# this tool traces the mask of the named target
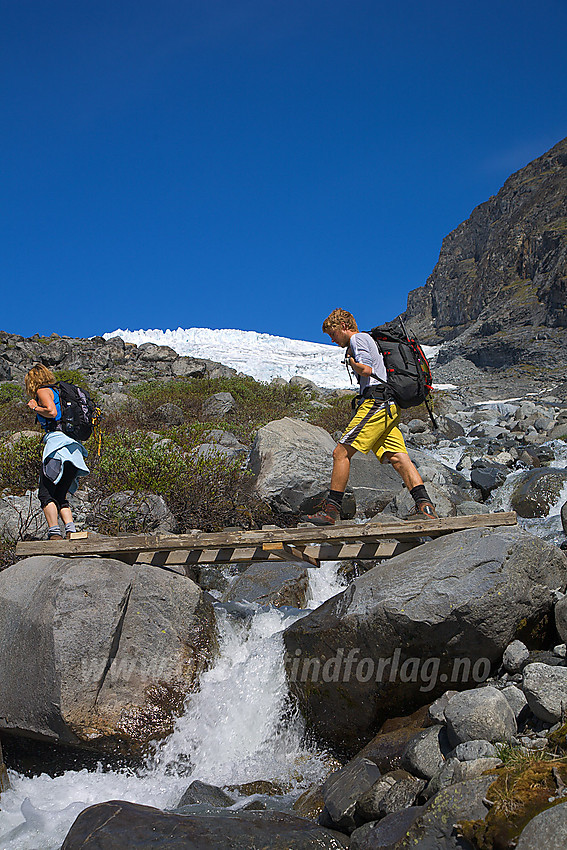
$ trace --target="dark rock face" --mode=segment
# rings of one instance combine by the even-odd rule
[[[565,363],[564,346],[567,334],[567,138],[510,177],[499,192],[474,210],[470,217],[444,239],[438,262],[424,286],[410,292],[405,319],[428,342],[455,341],[444,353],[444,361],[462,354],[480,368],[499,368],[522,364],[556,372],[560,380],[564,379],[554,357]]]
[[[0,743],[0,794],[5,790],[9,789],[9,782],[6,768],[3,759],[2,748]]]
[[[553,602],[550,588],[562,586],[567,578],[567,560],[557,548],[518,530],[503,531],[469,530],[435,540],[378,566],[356,579],[346,590],[288,628],[284,634],[287,651],[286,660],[289,682],[316,737],[340,751],[354,753],[373,736],[387,717],[404,714],[438,697],[449,687],[460,689],[482,680],[481,665],[485,679],[523,623],[534,621],[551,610]],[[466,682],[455,671],[456,658],[469,668],[470,681]]]
[[[96,847],[117,850],[130,850],[133,846],[141,850],[158,847],[162,850],[217,850],[228,847],[238,850],[248,850],[252,847],[268,847],[272,850],[340,850],[347,845],[345,838],[302,818],[278,812],[243,812],[225,816],[190,816],[167,813],[155,808],[119,801],[109,801],[89,808],[81,813],[71,828],[62,846],[62,850],[78,850],[94,846],[92,836],[96,835]]]

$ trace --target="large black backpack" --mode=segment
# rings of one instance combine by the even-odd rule
[[[74,439],[82,442],[88,439],[92,434],[98,408],[85,389],[64,381],[59,381],[54,386],[59,392],[61,412],[61,418],[57,424],[64,433]]]
[[[432,390],[432,377],[429,364],[420,344],[412,333],[407,331],[403,322],[399,319],[401,330],[395,330],[381,326],[373,328],[370,333],[383,357],[387,375],[386,394],[387,399],[393,401],[399,408],[406,409],[425,403],[434,425],[436,424],[428,404],[428,398]]]

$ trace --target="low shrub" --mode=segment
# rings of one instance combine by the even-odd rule
[[[115,433],[122,429],[131,430],[149,429],[161,432],[165,429],[156,412],[158,408],[167,403],[176,404],[184,412],[187,423],[191,426],[207,422],[209,427],[221,427],[234,433],[242,440],[249,443],[257,430],[269,422],[284,416],[295,416],[310,408],[310,402],[301,388],[290,384],[281,385],[261,383],[246,375],[228,378],[204,379],[179,378],[165,381],[158,380],[139,384],[131,388],[132,400],[119,411],[106,417],[105,430],[109,433]],[[204,418],[200,410],[206,398],[220,392],[230,392],[236,401],[236,410],[225,418]]]
[[[12,540],[0,536],[0,572],[16,562],[16,557],[15,550],[16,542]]]
[[[249,528],[263,522],[273,521],[270,510],[251,493],[251,478],[238,461],[227,461],[225,457],[214,453],[199,457],[195,453],[184,451],[177,444],[156,442],[151,436],[140,431],[107,435],[101,457],[94,456],[90,459],[91,473],[89,480],[91,499],[95,501],[125,490],[156,493],[162,496],[178,522],[180,532],[194,527],[212,531],[231,525]]]
[[[41,464],[41,447],[38,432],[38,437],[21,437],[16,443],[0,445],[0,489],[9,488],[11,492],[16,493],[37,487],[38,483]]]
[[[26,395],[24,389],[20,386],[16,384],[6,382],[2,382],[0,385],[0,405],[2,405],[13,402],[15,400],[26,400]]]
[[[2,382],[0,385],[0,429],[10,432],[32,427],[34,422],[34,416],[31,411],[27,406],[27,397],[24,389],[20,386],[14,383]]]
[[[89,392],[91,392],[87,379],[80,370],[58,370],[54,372],[54,374],[57,381],[62,381],[76,385]]]

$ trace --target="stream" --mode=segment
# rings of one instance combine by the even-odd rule
[[[247,617],[230,615],[220,603],[215,606],[220,639],[220,651],[215,664],[201,676],[200,689],[187,700],[185,712],[178,720],[171,736],[160,744],[141,770],[108,770],[99,765],[96,770],[69,770],[55,778],[45,774],[30,777],[9,770],[11,789],[2,794],[0,806],[0,850],[58,850],[76,817],[84,808],[105,800],[121,799],[162,809],[175,808],[187,787],[195,779],[218,786],[236,785],[261,780],[279,785],[283,794],[274,798],[262,796],[264,804],[290,809],[295,799],[312,784],[323,779],[329,771],[330,759],[326,753],[306,743],[303,719],[290,705],[284,667],[283,630],[345,587],[338,573],[339,562],[327,562],[319,569],[309,569],[309,602],[305,610],[249,605]],[[234,794],[237,808],[251,799]]]

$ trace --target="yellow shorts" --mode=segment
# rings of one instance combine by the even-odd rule
[[[399,422],[400,416],[396,406],[390,402],[390,416],[382,400],[367,399],[359,407],[341,437],[339,443],[352,447],[364,454],[372,450],[381,462],[384,452],[402,452],[407,454],[407,449],[401,432],[397,426]]]

